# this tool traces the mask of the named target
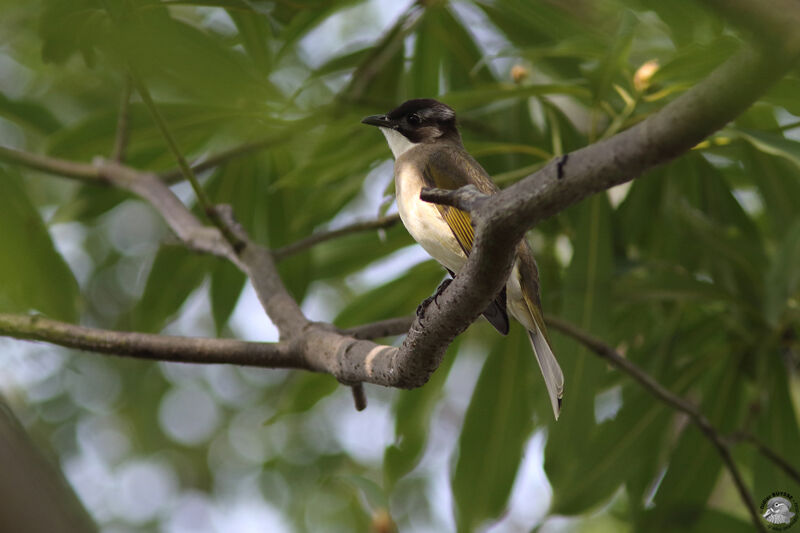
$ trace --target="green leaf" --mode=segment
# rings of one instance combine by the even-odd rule
[[[786,233],[771,263],[766,275],[765,317],[770,324],[777,326],[784,311],[788,307],[790,299],[798,296],[797,292],[800,287],[800,242],[800,220],[797,220]]]
[[[610,327],[611,283],[614,264],[612,253],[611,210],[605,195],[597,195],[567,211],[575,220],[574,255],[567,271],[563,287],[562,317],[605,340],[609,337]],[[554,490],[554,498],[558,499],[572,491],[568,482],[574,478],[574,471],[580,463],[579,458],[586,456],[595,444],[595,401],[606,367],[600,358],[574,342],[556,336],[553,347],[565,376],[565,388],[561,416],[558,422],[551,425],[545,452],[545,469]]]
[[[782,238],[787,230],[792,227],[797,215],[797,207],[794,199],[800,197],[800,167],[783,158],[770,156],[748,145],[746,150],[740,151],[738,158],[742,161],[743,167],[742,171],[746,177],[756,176],[755,185],[764,203],[763,215],[767,231],[778,239]]]
[[[22,99],[12,100],[0,92],[0,116],[17,124],[29,130],[42,134],[49,134],[60,128],[61,124],[57,118],[45,107],[34,100],[30,99]]]
[[[714,509],[707,509],[695,522],[689,524],[682,520],[682,517],[665,513],[658,509],[654,509],[646,512],[641,520],[637,521],[636,531],[646,531],[650,533],[671,533],[676,531],[696,533],[720,532],[731,533],[751,533],[753,529],[753,524]]]
[[[297,42],[327,19],[337,12],[354,4],[362,0],[339,0],[318,3],[312,6],[305,6],[301,7],[295,3],[288,8],[293,11],[291,20],[279,35],[281,46],[278,56],[279,57],[293,49]]]
[[[339,382],[331,375],[326,374],[306,372],[307,373],[294,373],[289,376],[285,384],[280,390],[280,401],[275,415],[267,423],[271,423],[285,415],[305,412],[314,407],[317,403],[337,390],[340,386]]]
[[[722,35],[706,43],[696,42],[680,48],[672,58],[662,64],[650,80],[652,84],[687,84],[694,83],[704,78],[741,46],[740,40],[730,35]]]
[[[89,223],[111,210],[132,196],[126,191],[111,187],[99,187],[95,184],[83,184],[69,201],[60,204],[51,219],[51,223],[59,223],[76,221]]]
[[[403,225],[399,220],[395,225],[382,231],[378,230],[365,231],[330,240],[315,246],[310,250],[313,269],[312,277],[317,280],[334,279],[341,278],[353,273],[403,247],[415,244]]]
[[[243,12],[250,8],[244,0],[237,0],[235,5],[228,9],[228,14],[235,23],[239,33],[239,37],[251,60],[256,67],[264,72],[269,72],[272,65],[272,54],[270,48],[270,42],[274,36],[267,18],[258,16],[253,13]]]
[[[797,94],[800,94],[800,79],[789,75],[780,80],[771,86],[767,93],[762,97],[762,101],[765,101],[775,105],[783,107],[795,116],[800,116],[800,103],[797,98]]]
[[[386,319],[413,312],[424,299],[433,293],[446,274],[443,268],[436,261],[430,260],[415,266],[394,280],[366,292],[354,298],[341,310],[334,322],[338,327],[349,327],[379,320]]]
[[[44,222],[29,198],[20,178],[0,168],[0,268],[0,311],[20,313],[36,312],[68,322],[77,322],[79,296],[77,283],[69,267],[55,248]]]
[[[437,6],[431,9],[427,9],[423,14],[416,33],[415,48],[409,74],[409,96],[416,98],[427,97],[439,94],[440,78],[440,67],[444,50],[438,44],[436,28],[438,24],[438,13],[442,11],[445,7]]]
[[[534,359],[528,338],[523,328],[515,326],[507,338],[498,340],[486,360],[468,408],[459,440],[459,454],[452,482],[452,487],[457,509],[458,531],[473,531],[486,520],[499,516],[504,509],[520,464],[524,445],[532,429],[533,407],[533,392],[540,383],[534,377]]]
[[[636,20],[632,12],[626,10],[622,14],[612,45],[599,65],[587,75],[591,82],[593,95],[595,103],[599,103],[608,99],[614,79],[622,73],[627,66],[628,58],[630,54],[632,42],[634,37]]]
[[[772,450],[784,459],[796,469],[800,471],[800,459],[797,453],[800,448],[800,431],[798,420],[799,413],[795,410],[789,388],[793,385],[790,367],[786,363],[781,353],[782,349],[777,345],[764,347],[758,357],[764,357],[766,370],[763,374],[763,379],[759,380],[760,396],[763,400],[753,433]],[[754,491],[753,498],[757,504],[776,490],[786,491],[795,496],[800,492],[800,483],[790,477],[774,463],[759,453],[752,453],[752,469],[754,473]]]
[[[740,137],[747,141],[757,149],[767,154],[784,158],[800,168],[800,142],[788,139],[781,135],[768,132],[745,129],[737,129],[736,131]]]
[[[484,85],[477,89],[459,90],[446,93],[441,98],[451,106],[462,109],[467,109],[489,104],[504,99],[514,99],[553,94],[569,95],[587,99],[590,94],[586,88],[573,84],[562,84],[558,83],[544,84],[536,84],[520,86],[506,83],[496,83],[498,84]]]
[[[668,426],[670,411],[649,393],[640,389],[635,391],[626,399],[625,404],[615,419],[600,426],[592,441],[596,444],[589,448],[586,455],[576,458],[576,462],[579,466],[571,472],[571,480],[563,484],[567,489],[556,493],[550,512],[554,514],[575,515],[580,514],[610,499],[624,480],[643,465],[648,447],[659,443]],[[638,384],[632,386],[639,388]]]
[[[695,522],[703,512],[707,501],[717,481],[722,465],[722,460],[717,450],[699,429],[693,424],[689,423],[681,435],[669,459],[667,472],[656,493],[655,504],[665,513],[673,516],[676,522],[687,526]],[[742,357],[741,351],[720,359],[703,389],[703,400],[700,406],[700,410],[718,430],[724,434],[737,428],[744,403],[744,399],[741,393],[743,375],[739,367]]]
[[[109,17],[101,2],[97,0],[48,0],[44,2],[39,21],[39,34],[42,41],[42,58],[46,62],[64,63],[73,53],[80,52],[88,65],[93,66],[97,42],[107,35]]]

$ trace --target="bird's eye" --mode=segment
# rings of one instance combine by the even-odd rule
[[[422,122],[421,118],[418,114],[414,113],[413,113],[408,116],[407,120],[409,124],[414,125],[418,125]]]

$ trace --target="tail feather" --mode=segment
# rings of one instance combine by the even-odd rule
[[[538,363],[543,376],[556,421],[559,417],[564,389],[564,377],[561,369],[544,335],[537,326],[536,331],[528,331],[530,341]]]

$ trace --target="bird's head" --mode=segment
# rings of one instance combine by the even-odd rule
[[[460,137],[456,125],[456,115],[452,108],[434,99],[413,99],[405,102],[386,114],[369,116],[364,118],[362,123],[379,127],[385,136],[396,158],[409,149],[418,144],[441,142],[455,142],[460,143]]]

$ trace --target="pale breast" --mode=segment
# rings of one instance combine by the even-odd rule
[[[395,179],[398,210],[402,221],[413,238],[435,259],[441,264],[453,272],[460,270],[466,260],[466,256],[454,236],[452,232],[435,205],[421,200],[419,196],[423,183],[421,174],[415,165],[406,161],[401,156],[395,164]]]

